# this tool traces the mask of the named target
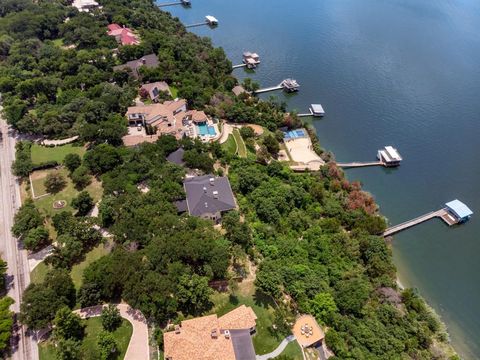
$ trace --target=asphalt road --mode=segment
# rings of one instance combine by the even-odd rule
[[[22,295],[24,290],[30,281],[30,276],[27,258],[27,252],[19,247],[16,237],[15,239],[10,230],[13,224],[13,219],[15,213],[21,205],[20,190],[19,184],[16,178],[11,174],[11,165],[15,157],[15,145],[16,141],[15,137],[4,120],[0,118],[0,128],[1,132],[0,143],[0,252],[4,260],[8,262],[7,284],[8,294],[15,302],[12,306],[12,310],[18,315]],[[17,323],[14,327],[14,333],[12,337],[12,349],[11,360],[38,360],[39,357],[37,344],[32,335],[28,333],[26,327],[21,326]],[[0,105],[0,114],[3,108]]]

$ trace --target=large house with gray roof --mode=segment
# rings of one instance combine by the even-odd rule
[[[184,179],[184,187],[186,195],[186,200],[177,204],[178,211],[187,211],[190,215],[212,220],[217,223],[220,222],[222,214],[227,211],[237,208],[235,200],[229,181],[227,177],[215,177],[212,175],[206,175]]]

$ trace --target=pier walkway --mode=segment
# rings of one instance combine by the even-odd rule
[[[188,25],[185,26],[185,28],[188,28],[202,26],[209,25],[211,24],[207,21],[202,22]]]
[[[275,86],[265,88],[257,90],[254,93],[256,94],[268,92],[273,91],[279,90],[283,89],[283,86],[281,82],[280,84],[279,84]]]
[[[233,65],[232,68],[233,69],[244,67],[248,66],[246,65],[248,64],[241,64],[237,65]]]
[[[429,220],[437,217],[442,219],[447,225],[451,226],[459,222],[452,216],[451,216],[446,209],[441,209],[437,211],[433,211],[413,219],[394,226],[387,228],[383,234],[384,237],[390,236],[394,234]]]
[[[381,161],[376,161],[372,162],[357,162],[343,163],[339,163],[335,164],[339,167],[346,168],[362,167],[377,166],[385,166],[385,164]]]

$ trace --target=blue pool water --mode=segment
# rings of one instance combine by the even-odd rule
[[[211,136],[215,136],[216,134],[215,128],[213,126],[209,126],[206,124],[199,124],[201,125],[197,125],[198,133],[202,136],[207,136],[207,135]]]

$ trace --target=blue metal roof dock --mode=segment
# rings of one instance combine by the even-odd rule
[[[459,222],[462,222],[467,220],[473,215],[473,211],[466,205],[462,202],[457,199],[454,200],[449,202],[445,204],[449,212],[450,212],[458,218]]]

